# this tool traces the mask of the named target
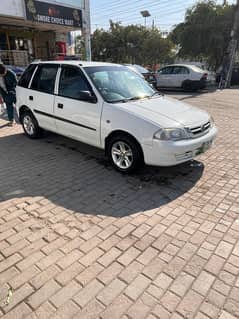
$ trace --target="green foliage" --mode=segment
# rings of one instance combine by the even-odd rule
[[[121,24],[110,21],[110,29],[106,31],[102,29],[97,29],[92,36],[92,52],[93,60],[98,61],[106,61],[118,63],[149,64],[163,63],[171,58],[173,45],[171,41],[163,38],[159,30],[157,29],[148,29],[143,26],[137,25],[122,26]]]
[[[215,1],[210,0],[200,2],[187,11],[184,22],[177,25],[171,33],[170,38],[179,47],[178,56],[180,57],[202,60],[206,60],[211,67],[216,68],[220,65],[226,52],[230,38],[230,31],[232,27],[235,6],[231,5],[217,5]]]

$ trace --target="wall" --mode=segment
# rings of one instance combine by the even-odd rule
[[[22,18],[25,16],[24,11],[23,1],[21,0],[0,0],[1,5],[0,6],[0,15],[12,16]]]
[[[82,8],[83,6],[84,0],[41,0],[42,2],[53,3],[65,6],[69,6],[77,8]]]

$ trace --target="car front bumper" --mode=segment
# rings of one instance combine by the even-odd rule
[[[153,138],[153,145],[143,145],[144,158],[145,164],[149,165],[158,166],[173,166],[185,162],[189,161],[201,154],[206,152],[211,146],[217,134],[217,129],[214,125],[206,135],[197,138],[179,141],[161,141]]]

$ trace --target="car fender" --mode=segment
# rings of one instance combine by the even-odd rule
[[[127,111],[113,105],[105,102],[103,108],[101,120],[101,136],[102,148],[104,148],[106,139],[112,132],[117,131],[122,131],[127,133],[133,136],[141,145],[145,144],[148,145],[152,145],[153,141],[153,137],[156,132],[160,129],[159,125]]]

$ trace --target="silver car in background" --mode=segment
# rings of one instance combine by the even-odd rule
[[[186,91],[196,91],[201,89],[205,89],[210,83],[215,82],[215,78],[213,76],[209,71],[201,69],[197,66],[193,65],[179,64],[175,64],[173,65],[169,65],[164,67],[160,69],[156,72],[157,88],[161,89],[162,88],[180,88]]]

